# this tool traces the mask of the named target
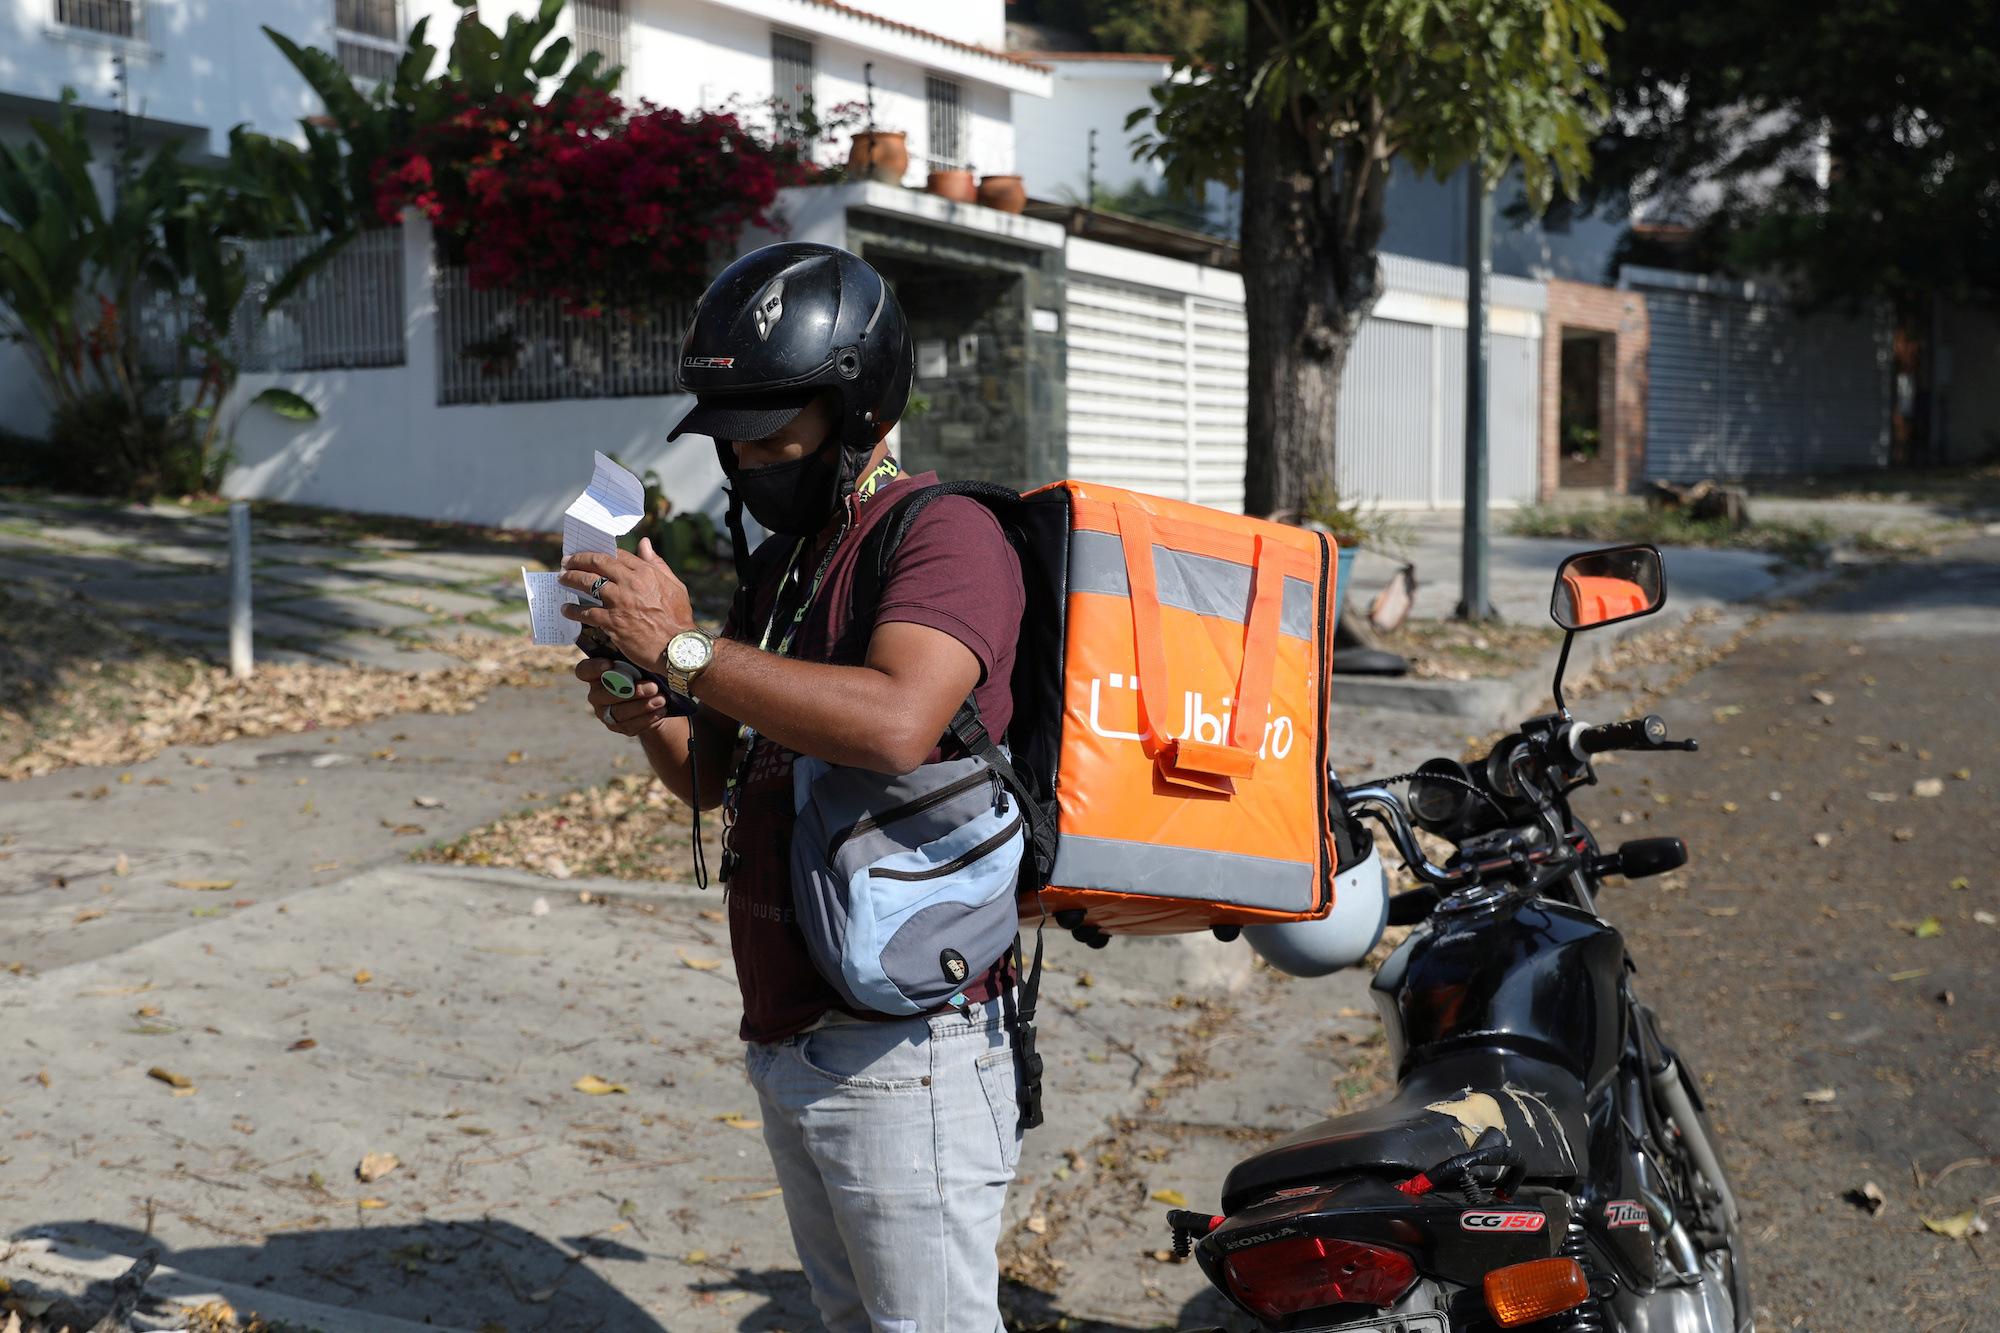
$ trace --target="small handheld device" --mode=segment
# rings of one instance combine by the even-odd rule
[[[665,676],[636,666],[597,627],[585,626],[579,635],[577,644],[588,657],[610,660],[611,666],[601,675],[599,683],[609,692],[622,701],[636,697],[640,683],[652,682],[666,700],[668,716],[693,716],[697,706],[693,700],[674,691]]]

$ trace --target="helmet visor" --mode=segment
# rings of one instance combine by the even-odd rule
[[[671,441],[689,433],[709,436],[718,441],[752,441],[765,438],[792,422],[816,397],[820,390],[805,390],[786,394],[702,398],[674,427],[666,438]]]

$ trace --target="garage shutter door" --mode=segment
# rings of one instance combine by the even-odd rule
[[[1067,285],[1069,474],[1080,480],[1095,481],[1240,512],[1245,454],[1247,334],[1241,307],[1186,294],[1072,274]]]

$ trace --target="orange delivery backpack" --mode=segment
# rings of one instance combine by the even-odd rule
[[[1313,919],[1328,913],[1347,829],[1329,808],[1325,724],[1336,593],[1336,551],[1328,535],[1094,483],[1063,481],[1023,494],[990,482],[943,483],[902,498],[865,539],[857,570],[855,609],[872,613],[894,552],[922,507],[948,494],[972,497],[994,513],[1021,559],[1026,604],[1011,685],[1015,710],[1002,753],[987,739],[970,699],[950,731],[968,753],[983,753],[1026,807],[1031,856],[1024,856],[1020,918],[1031,925],[1048,915],[1089,943],[1114,934],[1169,934]]]

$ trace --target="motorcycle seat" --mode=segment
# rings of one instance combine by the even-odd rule
[[[1415,1068],[1389,1102],[1366,1111],[1328,1119],[1298,1131],[1233,1167],[1225,1181],[1221,1208],[1230,1214],[1283,1190],[1317,1185],[1337,1176],[1361,1173],[1412,1176],[1466,1150],[1488,1126],[1497,1127],[1525,1158],[1529,1179],[1579,1176],[1585,1168],[1587,1136],[1584,1092],[1579,1079],[1562,1067],[1510,1051],[1482,1050],[1456,1053]]]

